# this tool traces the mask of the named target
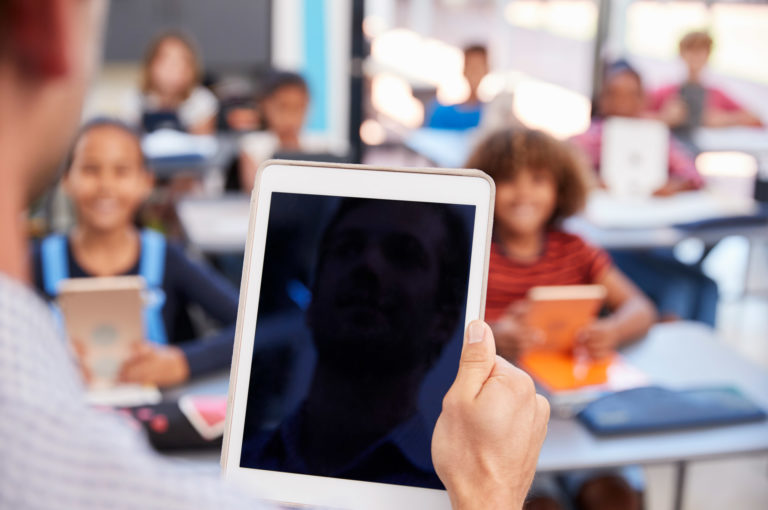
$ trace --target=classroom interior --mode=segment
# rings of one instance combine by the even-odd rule
[[[611,126],[616,149],[593,147],[593,128],[609,129],[607,117],[634,117],[637,136],[648,140],[649,159],[661,159],[664,173],[675,152],[689,160],[698,183],[667,194],[612,192],[608,173],[595,174],[586,208],[564,221],[563,228],[605,251],[655,306],[654,342],[699,335],[730,361],[689,382],[717,385],[739,384],[733,373],[744,361],[762,382],[768,379],[768,65],[768,4],[758,0],[188,0],[112,0],[105,36],[104,62],[86,100],[80,145],[110,122],[135,129],[152,178],[132,199],[137,205],[136,226],[161,232],[179,251],[174,273],[187,264],[202,264],[235,290],[239,289],[248,226],[249,196],[258,165],[271,158],[385,166],[463,168],[487,136],[506,130],[539,130],[587,160],[630,157],[632,130]],[[717,437],[727,445],[714,452],[692,446],[690,454],[642,461],[644,509],[768,509],[768,449],[764,440],[749,453],[749,433],[758,438],[765,426],[748,430],[731,454],[726,446],[743,431],[722,429]],[[45,239],[77,230],[80,215],[109,216],[112,203],[88,202],[87,190],[68,167],[78,154],[77,143],[68,162],[62,162],[62,183],[30,210],[28,225],[36,243],[34,267],[46,272]],[[167,331],[232,346],[235,315],[215,302],[219,284],[207,282],[197,299],[167,301],[185,312]],[[185,375],[158,382],[165,399],[180,398],[200,380],[218,377],[213,387],[224,393],[227,355],[212,348],[204,353],[190,349]],[[608,95],[627,77],[640,91],[642,103],[636,114],[611,113]],[[179,447],[168,437],[159,450],[215,471],[217,450]],[[689,32],[700,34],[691,45],[707,48],[703,70],[690,82],[681,41]],[[182,84],[185,105],[169,105],[154,80]],[[88,257],[86,242],[69,248],[83,276],[100,261]],[[685,383],[686,364],[661,363],[674,381]],[[742,390],[763,406],[768,405],[768,386]],[[694,364],[711,365],[690,341],[693,352],[674,351]],[[37,276],[38,287],[52,299],[45,276]],[[690,442],[712,441],[715,436],[691,436]],[[558,454],[544,447],[557,471]],[[556,448],[568,450],[568,440],[560,438]],[[669,275],[647,273],[662,267]],[[195,286],[197,277],[178,284]]]

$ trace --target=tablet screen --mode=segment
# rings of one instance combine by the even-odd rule
[[[285,193],[272,193],[244,428],[240,467],[439,489],[444,488],[433,469],[430,453],[431,436],[444,396],[456,374],[464,324],[475,211],[476,206]]]

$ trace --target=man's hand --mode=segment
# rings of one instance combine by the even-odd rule
[[[446,487],[454,510],[521,509],[533,478],[539,452],[546,434],[549,417],[549,406],[545,399],[536,393],[531,378],[496,354],[493,335],[489,327],[481,321],[473,321],[467,330],[456,380],[444,398],[442,412],[435,427],[432,444],[432,456],[436,471]]]
[[[128,383],[151,384],[161,387],[173,386],[185,382],[189,377],[189,366],[185,355],[178,347],[154,345],[147,342],[137,344],[131,357],[124,363],[119,376],[120,381]]]
[[[495,338],[499,354],[508,360],[515,360],[523,354],[533,348],[540,345],[544,342],[544,335],[539,331],[528,326],[527,319],[530,303],[526,301],[518,301],[509,306],[502,317],[496,322],[490,325],[492,331]]]

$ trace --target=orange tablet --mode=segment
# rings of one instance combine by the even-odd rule
[[[86,278],[69,279],[62,281],[58,301],[62,313],[69,338],[82,344],[85,351],[83,362],[91,373],[91,388],[105,388],[114,385],[122,364],[129,357],[133,343],[144,340],[143,309],[143,294],[145,287],[144,279],[139,276],[122,276],[120,277]]]
[[[528,314],[528,322],[529,326],[542,332],[545,338],[545,342],[541,349],[550,351],[571,352],[577,335],[580,330],[594,321],[601,307],[606,295],[606,288],[601,285],[570,285],[568,286],[540,286],[531,288],[528,293],[530,308]]]

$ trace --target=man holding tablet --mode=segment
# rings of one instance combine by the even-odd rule
[[[139,434],[118,417],[88,408],[64,340],[58,337],[48,307],[30,290],[26,232],[22,218],[28,202],[48,184],[77,126],[85,90],[95,69],[106,3],[98,0],[0,0],[0,246],[0,472],[0,507],[21,509],[172,508],[257,508],[261,505],[238,494],[218,480],[157,458]],[[493,338],[487,326],[475,320],[466,331],[457,377],[447,394],[433,434],[431,459],[455,509],[521,508],[531,480],[546,429],[548,408],[528,377],[496,356]]]

